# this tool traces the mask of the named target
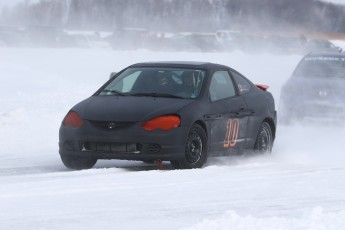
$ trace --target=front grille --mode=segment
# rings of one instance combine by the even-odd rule
[[[161,151],[161,147],[159,144],[151,143],[146,144],[132,143],[122,143],[100,142],[92,142],[88,141],[86,142],[82,142],[81,145],[81,151],[103,152],[116,153],[140,153],[157,154]]]
[[[104,152],[110,152],[117,153],[115,152],[122,153],[140,153],[142,146],[141,144],[133,143],[116,143],[98,142],[86,142],[82,143],[82,151]]]
[[[119,128],[125,128],[130,126],[134,124],[136,122],[122,122],[104,121],[97,121],[89,120],[90,123],[95,126],[99,128],[110,130],[116,129]]]

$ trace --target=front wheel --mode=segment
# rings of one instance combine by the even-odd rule
[[[171,161],[171,164],[173,168],[178,169],[185,169],[200,168],[206,163],[207,159],[207,136],[204,130],[200,125],[196,124],[193,124],[189,132],[188,136],[186,140],[185,149],[184,159],[179,161]]]
[[[257,137],[256,142],[254,146],[254,152],[256,153],[260,153],[264,154],[265,153],[269,153],[272,151],[273,143],[273,139],[272,130],[270,126],[267,122],[263,122],[260,127],[259,130]]]
[[[65,155],[61,155],[61,159],[63,163],[67,168],[76,170],[89,169],[93,167],[96,164],[97,160],[98,159],[86,157],[71,156]]]

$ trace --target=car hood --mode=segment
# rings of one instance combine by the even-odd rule
[[[176,113],[185,106],[193,102],[193,99],[183,99],[167,98],[147,97],[122,96],[93,96],[76,105],[73,109],[74,110],[79,113],[82,118],[87,120],[102,121],[129,121],[127,122],[136,121],[144,121],[153,117],[168,114],[174,114]]]

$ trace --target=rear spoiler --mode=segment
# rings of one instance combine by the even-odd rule
[[[266,90],[270,87],[269,86],[261,84],[256,84],[256,87],[264,91],[268,91]]]

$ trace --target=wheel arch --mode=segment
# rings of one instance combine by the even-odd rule
[[[175,161],[171,161],[171,164],[174,169],[186,169],[201,168],[206,163],[208,156],[207,157],[208,151],[208,140],[206,124],[201,120],[196,120],[191,126],[186,142],[185,151],[185,158],[180,160]],[[204,149],[204,144],[206,146]]]
[[[273,140],[275,140],[276,132],[276,126],[274,120],[272,118],[268,118],[268,117],[264,119],[263,122],[267,122],[269,125],[272,131]]]
[[[201,120],[198,120],[194,122],[194,124],[198,124],[199,125],[203,128],[205,132],[207,137],[208,137],[208,132],[205,122]]]

